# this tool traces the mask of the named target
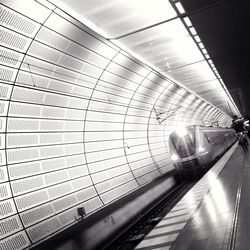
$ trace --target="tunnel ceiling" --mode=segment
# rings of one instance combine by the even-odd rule
[[[189,16],[192,22],[203,42],[207,50],[230,93],[241,112],[244,115],[249,114],[250,108],[250,104],[248,101],[250,94],[250,87],[249,82],[250,76],[249,72],[250,64],[250,51],[249,53],[250,36],[249,29],[247,25],[249,17],[250,6],[248,1],[244,0],[240,1],[232,0],[228,1],[208,0],[199,1],[193,0],[181,0],[182,3],[186,11],[191,14]]]
[[[90,25],[107,39],[128,49],[143,58],[161,73],[166,75],[194,92],[230,115],[240,112],[245,115],[248,109],[247,98],[249,91],[247,84],[249,77],[248,69],[249,63],[249,38],[241,39],[246,33],[243,27],[247,17],[247,10],[235,1],[221,1],[213,0],[199,1],[181,0],[185,12],[178,10],[179,1],[156,1],[132,1],[102,1],[98,0],[84,1],[71,0],[66,2],[59,0],[53,0],[55,4],[86,24]]]

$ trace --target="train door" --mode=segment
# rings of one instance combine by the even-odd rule
[[[203,145],[204,149],[208,152],[208,157],[213,158],[213,148],[215,145],[215,140],[214,142],[213,138],[209,132],[211,131],[203,131],[202,135]]]

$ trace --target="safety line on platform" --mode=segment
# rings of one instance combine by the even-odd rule
[[[244,170],[243,170],[240,178],[237,190],[235,206],[234,210],[233,219],[232,225],[229,237],[228,248],[226,249],[230,250],[234,250],[235,248],[236,238],[237,228],[239,213],[239,209],[241,197],[243,181],[243,176]]]

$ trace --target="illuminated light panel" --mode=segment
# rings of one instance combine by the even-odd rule
[[[205,48],[203,43],[201,42],[198,43],[198,44],[201,49]]]
[[[184,14],[185,12],[185,11],[181,3],[179,2],[178,1],[175,5],[178,10],[180,14]]]
[[[171,67],[170,69],[187,64],[194,61],[200,61],[204,58],[201,52],[197,47],[192,38],[179,18],[170,22],[168,22],[150,29],[145,30],[130,36],[118,40],[130,49],[138,54],[156,67],[160,69],[160,72],[166,72],[171,77],[166,66],[166,62],[164,58],[168,58],[168,62]],[[153,41],[153,45],[149,48],[149,43]],[[170,72],[174,74],[175,74],[175,71]]]
[[[80,20],[85,24],[99,33],[104,34],[106,38],[114,38],[139,29],[173,18],[177,16],[176,12],[170,2],[165,0],[157,0],[157,4],[154,0],[141,0],[111,1],[102,1],[98,0],[84,1],[70,0],[72,1],[58,0],[53,0],[54,3],[64,9],[73,16]]]
[[[194,38],[198,43],[201,41],[200,37],[197,35],[195,35]]]
[[[183,19],[186,24],[188,27],[192,26],[192,24],[189,18],[187,17],[186,17]]]
[[[197,35],[197,33],[194,27],[192,27],[191,26],[190,31],[192,35]]]
[[[208,53],[206,49],[204,48],[203,47],[202,51],[205,55],[206,54]]]

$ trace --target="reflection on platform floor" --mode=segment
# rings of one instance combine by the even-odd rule
[[[246,154],[236,143],[215,165],[183,198],[156,226],[136,248],[137,249],[191,250],[244,249],[249,249],[250,242],[250,238],[248,234],[250,230],[250,202],[249,198],[250,190],[250,150]]]

